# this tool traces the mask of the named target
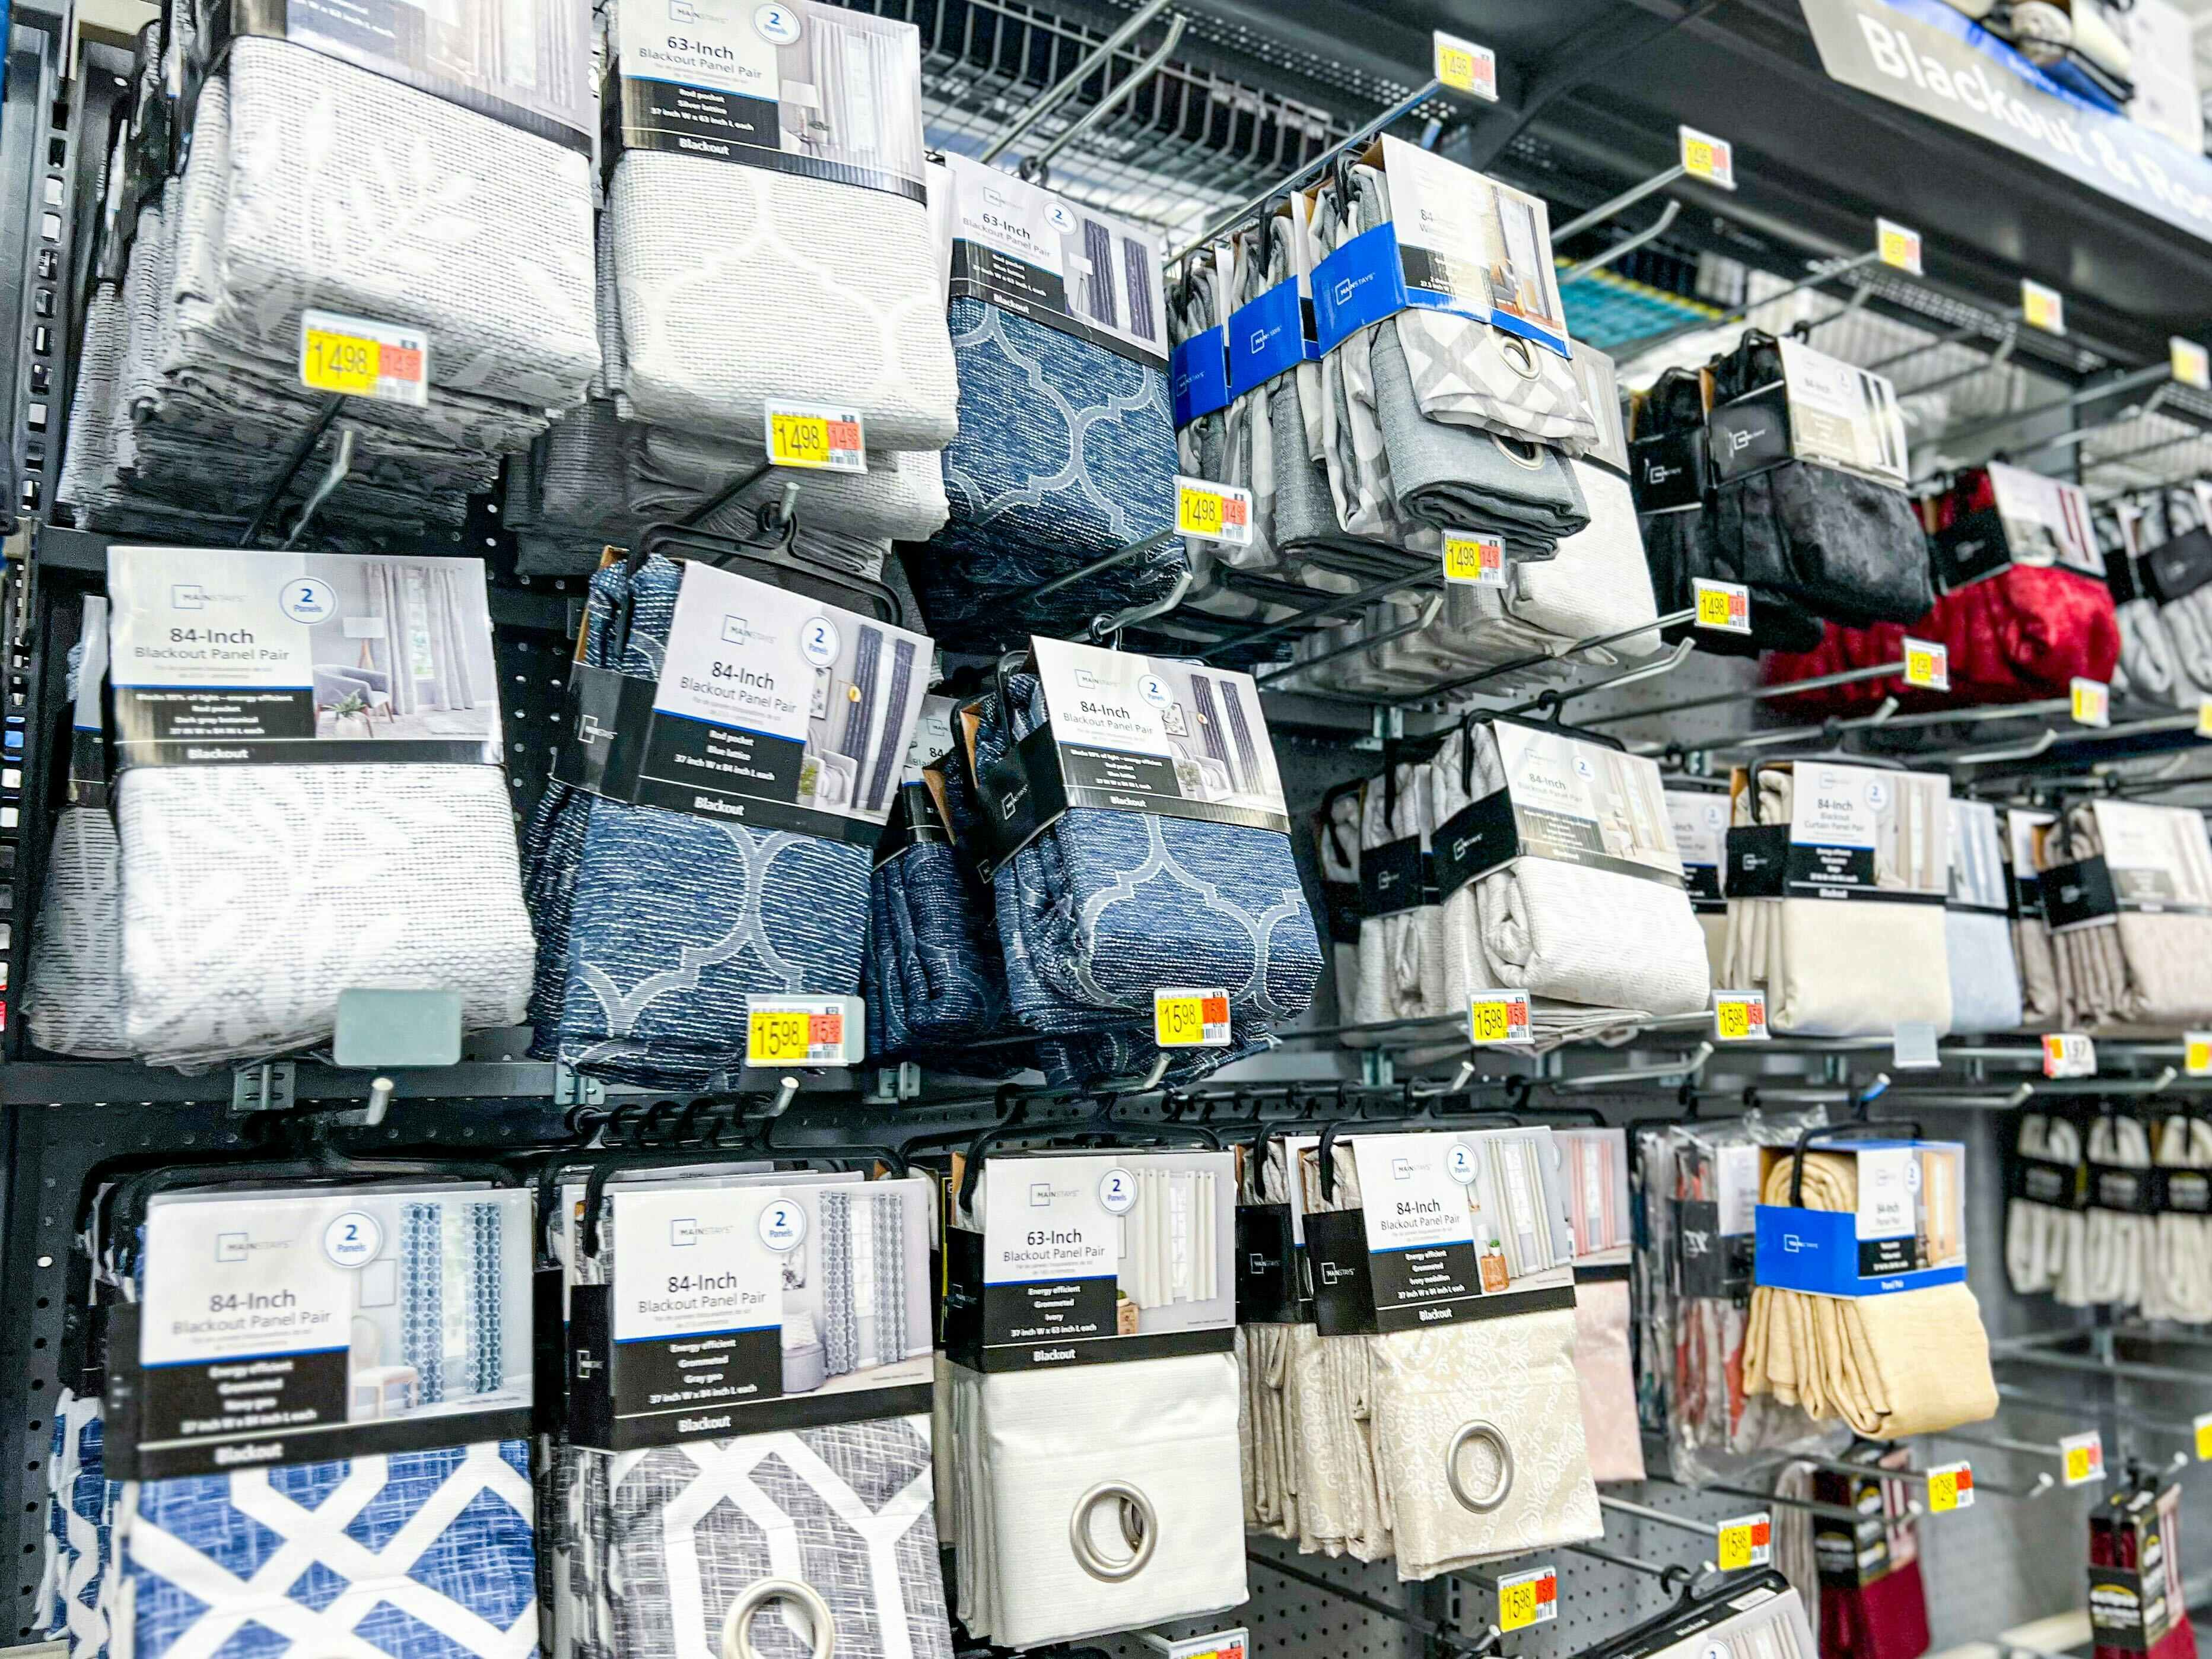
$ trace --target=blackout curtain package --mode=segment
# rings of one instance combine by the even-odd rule
[[[818,605],[698,564],[678,565],[658,556],[611,564],[592,579],[577,672],[600,671],[651,683],[665,674],[686,585],[711,588],[694,601],[703,616],[726,584],[729,604],[790,605],[791,624],[765,636],[790,645],[805,611],[821,611],[834,654],[823,662],[760,659],[773,672],[811,685],[813,714],[779,744],[794,744],[781,797],[733,796],[712,817],[688,789],[646,799],[552,782],[525,831],[527,895],[538,930],[538,981],[530,1012],[537,1054],[565,1059],[587,1073],[662,1086],[697,1086],[744,1059],[748,999],[766,995],[856,996],[867,933],[870,851],[854,823],[881,823],[891,805],[927,672],[928,641]]]
[[[348,465],[319,512],[332,524],[417,532],[459,525],[466,495],[490,486],[502,457],[525,450],[553,414],[578,402],[599,366],[592,305],[592,102],[586,7],[551,0],[492,19],[489,6],[463,7],[426,40],[370,46],[302,19],[250,24],[179,3],[141,39],[138,127],[161,133],[120,150],[98,289],[114,297],[88,313],[88,366],[77,388],[64,499],[85,523],[159,533],[196,517],[241,528],[326,403],[315,384],[317,342],[368,339],[384,395],[350,399],[310,459]],[[489,30],[501,37],[495,55],[453,51],[455,42]],[[210,495],[233,505],[208,514]]]
[[[1062,688],[1055,706],[1036,671],[1006,676],[1007,704],[994,692],[972,704],[971,760],[988,799],[993,775],[1018,763],[1011,750],[1048,725],[1065,745],[1081,727],[1074,673],[1090,673],[1099,686],[1139,681],[1166,702],[1161,707],[1129,688],[1134,707],[1158,707],[1163,742],[1194,793],[1252,805],[1223,822],[1157,811],[1074,805],[1013,846],[1002,847],[991,877],[1014,1021],[1039,1036],[1038,1054],[1048,1077],[1070,1081],[1144,1073],[1161,1053],[1153,1042],[1155,993],[1176,986],[1222,990],[1232,1029],[1228,1046],[1174,1049],[1168,1078],[1188,1079],[1268,1045],[1270,1030],[1305,1012],[1322,969],[1321,945],[1291,849],[1265,726],[1249,678],[1039,639],[1032,650]],[[1188,692],[1173,696],[1170,672]]]
[[[1175,536],[1176,453],[1166,374],[1169,347],[1157,241],[1151,231],[955,155],[943,176],[952,221],[949,330],[958,386],[959,429],[942,457],[949,520],[908,557],[908,568],[934,633],[964,649],[1000,649],[1031,630],[1081,635],[1097,617],[1158,600],[1189,584],[1185,545]],[[1037,597],[1030,592],[1128,548],[1131,557]]]
[[[343,995],[352,989],[452,993],[461,1031],[518,1024],[530,994],[532,944],[515,849],[483,569],[479,561],[119,547],[110,554],[110,633],[119,778],[114,787],[120,884],[120,1004],[124,1042],[147,1062],[195,1069],[331,1041]],[[203,641],[230,628],[251,628],[273,665],[245,670]],[[221,716],[242,676],[260,691],[251,727]],[[204,704],[222,724],[198,726]]]
[[[2201,815],[2193,810],[2123,800],[2100,800],[2072,807],[2040,839],[2041,881],[2065,1021],[2071,1026],[2089,1030],[2172,1031],[2212,1019],[2212,850]]]
[[[625,418],[746,446],[763,440],[769,404],[784,402],[857,416],[866,446],[902,452],[940,450],[958,430],[954,361],[941,314],[944,294],[925,181],[918,34],[912,25],[799,0],[763,28],[748,14],[719,25],[697,22],[673,48],[644,7],[625,6],[609,22],[613,69],[604,97],[619,106],[622,146],[611,164],[605,198],[623,361],[609,375]],[[699,108],[721,112],[705,142],[695,129]]]
[[[1946,953],[1951,988],[1953,1030],[1965,1033],[1991,1033],[2014,1030],[2024,1022],[2019,969],[2013,952],[2008,877],[2000,850],[2001,822],[1996,808],[1985,803],[1954,799],[1948,803],[1950,824],[1950,893],[1945,913]]]
[[[2016,1295],[2050,1294],[2063,1306],[2081,1307],[2094,1301],[2087,1237],[2086,1147],[2082,1123],[2075,1115],[2056,1104],[2023,1109],[2017,1115],[2006,1227],[2006,1256],[2008,1283]]]

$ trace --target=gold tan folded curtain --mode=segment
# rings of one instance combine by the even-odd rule
[[[2212,1021],[2212,847],[2198,811],[2120,800],[2098,800],[2072,808],[2040,840],[2043,894],[2054,945],[2063,1018],[2068,1025],[2089,1030],[2170,1031]]]
[[[1744,1365],[1746,1390],[1800,1406],[1817,1419],[1842,1419],[1863,1437],[1889,1440],[1986,1419],[1996,1413],[1997,1398],[1978,1303],[1963,1281],[1890,1293],[1848,1297],[1820,1296],[1760,1285],[1753,1288]],[[1804,1156],[1801,1208],[1855,1212],[1859,1204],[1856,1158],[1817,1151]],[[1761,1199],[1766,1205],[1790,1205],[1793,1160],[1778,1157],[1766,1172]]]
[[[1939,776],[1803,761],[1767,764],[1738,775],[1732,820],[1739,830],[1763,826],[1775,836],[1771,854],[1786,883],[1774,896],[1747,896],[1739,872],[1730,881],[1727,988],[1764,990],[1769,1025],[1775,1032],[1839,1036],[1889,1035],[1904,1022],[1928,1023],[1940,1035],[1950,1030],[1952,1008],[1942,902],[1948,871],[1948,780]]]

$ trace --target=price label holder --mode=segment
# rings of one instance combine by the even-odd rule
[[[2212,1031],[2193,1030],[2185,1033],[2185,1073],[2189,1078],[2212,1076]]]
[[[1249,1628],[1237,1627],[1194,1636],[1172,1639],[1152,1631],[1136,1632],[1148,1647],[1165,1659],[1245,1659],[1249,1650]]]
[[[2195,1456],[2198,1462],[2212,1462],[2212,1413],[2197,1415],[2192,1421],[2192,1437]]]
[[[1949,691],[1948,647],[1942,643],[1907,638],[1903,641],[1905,684],[1913,687],[1943,691]]]
[[[2200,390],[2212,390],[2212,354],[2203,344],[2179,337],[2169,337],[2169,359],[2172,375],[2177,382]]]
[[[425,407],[428,402],[428,340],[425,330],[311,309],[303,314],[299,373],[301,383],[310,390]]]
[[[2097,1060],[2094,1041],[2087,1034],[2075,1032],[2045,1033],[2042,1038],[2044,1074],[2049,1079],[2079,1079],[2096,1076]]]
[[[1899,1069],[1933,1069],[1941,1066],[1937,1032],[1933,1024],[1927,1022],[1901,1022],[1893,1030],[1893,1066]]]
[[[1717,1540],[1716,1565],[1720,1571],[1728,1572],[1771,1565],[1772,1559],[1771,1513],[1764,1512],[1720,1522]]]
[[[2212,738],[2212,698],[2206,698],[2200,701],[2198,707],[2196,735],[2201,738]]]
[[[1443,88],[1495,103],[1499,98],[1496,55],[1492,49],[1438,30],[1433,33],[1433,76]]]
[[[757,997],[748,999],[746,1066],[837,1066],[856,1064],[864,1057],[865,1006],[859,998]]]
[[[1443,552],[1443,574],[1448,582],[1484,587],[1503,588],[1506,582],[1506,564],[1502,541],[1467,532],[1448,532],[1445,536]]]
[[[1688,177],[1732,192],[1736,187],[1731,143],[1685,125],[1678,127],[1680,165]]]
[[[1972,1507],[1974,1496],[1972,1471],[1969,1463],[1962,1462],[1930,1468],[1928,1473],[1928,1508],[1930,1513],[1943,1514]]]
[[[1923,276],[1923,246],[1920,232],[1885,218],[1877,221],[1877,248],[1881,263],[1916,276]]]
[[[1765,994],[1761,991],[1716,991],[1714,1003],[1714,1025],[1717,1040],[1726,1042],[1764,1041],[1771,1036],[1767,1026]]]
[[[1525,1046],[1533,1044],[1528,993],[1518,989],[1478,993],[1470,1000],[1470,1033],[1472,1042],[1478,1046]]]
[[[1695,626],[1715,630],[1748,635],[1751,631],[1748,586],[1699,578],[1692,581],[1696,610]]]
[[[1157,1046],[1164,1048],[1227,1047],[1231,1040],[1231,1023],[1228,995],[1223,988],[1158,988],[1155,994],[1155,1028]]]
[[[2070,714],[2074,723],[2094,727],[2107,727],[2110,724],[2109,685],[2104,682],[2077,677],[2070,681]]]
[[[1497,1582],[1499,1611],[1498,1622],[1501,1632],[1508,1632],[1554,1621],[1558,1612],[1557,1568],[1547,1565],[1540,1569],[1500,1577]]]
[[[1175,479],[1176,495],[1176,526],[1179,533],[1237,545],[1249,544],[1252,538],[1252,497],[1249,489],[1206,482],[1179,475]]]
[[[2063,295],[2057,290],[2024,277],[2021,284],[2022,316],[2028,325],[2044,331],[2060,336],[2066,334]]]
[[[2102,1480],[2106,1474],[2100,1433],[2093,1430],[2063,1437],[2058,1443],[2062,1455],[2062,1480],[2069,1488]]]
[[[856,412],[830,407],[769,402],[765,406],[766,459],[774,465],[862,474],[867,471],[862,419]]]

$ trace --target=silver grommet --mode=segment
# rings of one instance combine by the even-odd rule
[[[1135,1577],[1149,1563],[1156,1547],[1159,1531],[1157,1514],[1150,1500],[1134,1486],[1121,1481],[1104,1481],[1091,1486],[1078,1500],[1071,1515],[1069,1537],[1071,1547],[1079,1565],[1092,1577],[1104,1583],[1121,1583]],[[1110,1498],[1120,1504],[1120,1528],[1133,1553],[1125,1561],[1109,1561],[1100,1554],[1090,1534],[1089,1518],[1096,1505]]]
[[[725,1615],[720,1640],[720,1659],[760,1659],[749,1635],[753,1620],[763,1607],[774,1601],[789,1601],[803,1609],[812,1629],[811,1659],[833,1659],[835,1646],[835,1620],[827,1601],[810,1585],[795,1580],[771,1578],[754,1582],[738,1595]]]
[[[1471,1511],[1482,1515],[1494,1511],[1504,1504],[1512,1486],[1516,1468],[1510,1447],[1501,1431],[1492,1424],[1476,1419],[1462,1425],[1453,1437],[1444,1455],[1445,1472],[1450,1491],[1460,1504]],[[1494,1490],[1480,1498],[1469,1493],[1462,1481],[1458,1463],[1460,1452],[1471,1441],[1479,1439],[1489,1444],[1498,1456],[1502,1468]]]
[[[1524,379],[1535,380],[1540,370],[1534,351],[1528,343],[1510,334],[1500,340],[1501,349],[1510,366]]]

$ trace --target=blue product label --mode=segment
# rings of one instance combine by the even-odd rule
[[[1312,337],[1313,307],[1301,298],[1296,278],[1285,279],[1231,314],[1228,328],[1230,385],[1237,394],[1256,388],[1304,362],[1319,357],[1319,348]]]
[[[1224,409],[1231,398],[1224,329],[1217,325],[1173,347],[1170,364],[1174,422],[1178,430],[1200,416]]]
[[[1856,1297],[1890,1293],[1964,1280],[1964,1263],[1917,1269],[1909,1265],[1917,1258],[1912,1237],[1859,1240],[1855,1213],[1759,1205],[1755,1212],[1753,1278],[1757,1285],[1835,1297]]]
[[[1518,315],[1500,306],[1492,311],[1490,320],[1497,328],[1550,349],[1561,356],[1571,360],[1571,349],[1565,333],[1543,324]]]
[[[1412,307],[1443,310],[1483,321],[1492,315],[1481,295],[1454,294],[1438,262],[1425,249],[1401,246],[1394,225],[1387,222],[1354,238],[1318,263],[1312,277],[1319,351],[1330,351],[1353,332]]]

